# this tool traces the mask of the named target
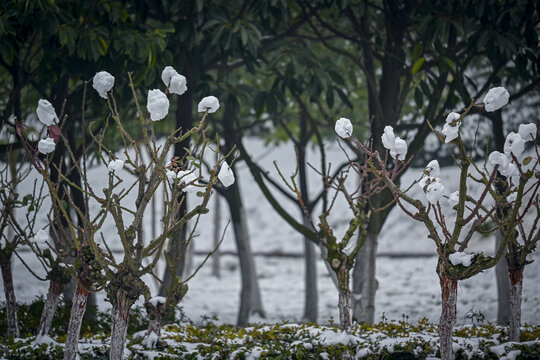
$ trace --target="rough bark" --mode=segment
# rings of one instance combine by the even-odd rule
[[[6,304],[7,328],[7,335],[16,338],[20,335],[17,316],[16,298],[15,295],[13,282],[11,262],[11,256],[8,258],[0,261],[0,266],[2,274]]]
[[[226,190],[226,196],[231,216],[240,265],[242,287],[240,297],[240,306],[238,316],[237,325],[242,326],[247,325],[250,314],[257,313],[264,318],[265,315],[262,304],[254,259],[250,244],[245,211],[240,195],[238,178],[235,174],[237,180]]]
[[[442,308],[439,326],[440,346],[441,360],[454,360],[453,343],[453,338],[452,334],[454,326],[456,322],[457,285],[457,280],[444,277],[440,277],[440,282],[442,298]]]
[[[511,285],[510,290],[510,303],[509,310],[510,308],[509,327],[509,341],[520,342],[521,311],[522,294],[523,276],[523,268],[515,270],[510,270],[509,273],[510,281]]]
[[[145,304],[148,317],[148,325],[146,335],[143,341],[143,345],[149,348],[153,348],[158,340],[161,334],[161,330],[163,322],[164,317],[166,313],[166,308],[165,303],[157,303],[155,307],[149,303]]]
[[[504,255],[503,255],[495,267],[495,270],[497,285],[498,305],[497,320],[498,325],[505,325],[509,323],[510,315],[510,283],[508,275],[509,273],[507,261]],[[499,230],[496,234],[496,244],[495,249],[499,248],[503,240],[503,235]],[[508,252],[505,249],[505,254]]]
[[[89,292],[85,287],[78,282],[75,289],[75,293],[73,297],[70,320],[69,323],[67,336],[64,353],[64,360],[76,360],[78,349],[78,343],[82,321],[86,308]]]
[[[128,299],[127,294],[122,290],[118,290],[115,303],[113,304],[112,313],[111,341],[110,350],[110,360],[123,360],[123,353],[127,334],[127,330],[129,319],[130,309],[132,305],[132,301]]]
[[[353,317],[356,321],[371,324],[374,322],[375,310],[375,296],[377,288],[377,281],[375,277],[376,269],[377,234],[369,233],[363,245],[357,254],[353,270],[353,291],[354,295],[353,306]]]
[[[339,286],[339,295],[338,304],[340,319],[340,325],[342,329],[346,330],[350,329],[351,325],[351,300],[349,282],[350,277],[349,273],[344,262],[340,267],[338,274]]]
[[[46,300],[38,328],[37,333],[37,337],[47,336],[49,333],[54,315],[55,314],[59,298],[63,287],[61,282],[53,280],[50,280],[48,292]]]

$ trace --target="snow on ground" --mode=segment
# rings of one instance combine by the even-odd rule
[[[380,256],[377,262],[377,277],[379,285],[376,302],[376,318],[402,319],[405,314],[411,322],[426,316],[431,321],[437,321],[440,314],[440,289],[435,271],[436,257],[417,257],[395,258]],[[283,320],[297,322],[302,320],[304,296],[303,261],[299,258],[265,257],[257,256],[256,262],[266,319],[251,318],[252,321],[277,322]],[[215,316],[223,323],[236,323],[240,289],[239,262],[234,256],[226,255],[221,258],[221,278],[211,276],[210,262],[189,282],[189,290],[182,304],[186,316],[196,322],[201,321],[201,316]],[[263,252],[301,252],[303,248],[302,238],[275,214],[258,189],[245,165],[240,163],[237,169],[246,211],[253,250]],[[380,254],[395,253],[434,253],[434,246],[422,224],[412,221],[396,208],[392,212],[381,234],[378,250]],[[458,325],[470,323],[467,314],[482,313],[488,321],[496,321],[497,308],[494,270],[491,269],[468,280],[460,282],[458,293]],[[266,170],[277,178],[272,161],[276,160],[281,170],[286,176],[294,171],[295,161],[293,147],[288,145],[264,147],[261,140],[250,139],[245,143]],[[522,321],[533,324],[540,323],[540,256],[536,253],[534,262],[525,269]],[[321,259],[318,263],[319,291],[319,322],[326,323],[332,318],[338,320],[336,292]],[[14,274],[15,290],[18,301],[28,302],[40,295],[46,295],[47,285],[32,277],[18,259],[14,259]],[[206,250],[212,248],[213,219],[211,210],[210,215],[204,215],[197,231],[198,236],[194,241],[196,251]],[[347,222],[348,210],[343,202],[338,202],[332,222],[343,232]],[[455,169],[443,168],[440,172],[448,194],[456,190],[458,185],[452,185],[452,179],[457,179]],[[89,178],[97,188],[102,188],[107,180],[104,167],[90,169]],[[334,162],[334,168],[344,158],[337,143],[327,145],[328,159]],[[473,245],[474,251],[493,251],[493,238],[478,238]],[[105,224],[104,230],[110,246],[119,250],[120,244],[115,242],[114,235],[115,231],[110,222]],[[232,228],[228,228],[222,250],[235,251]],[[407,185],[420,174],[420,169],[412,169],[404,177],[402,183]],[[40,267],[28,252],[22,252],[23,259],[35,270]],[[309,181],[314,194],[322,181],[312,172]],[[222,202],[222,229],[228,218],[226,204]],[[104,301],[104,292],[98,294],[99,304],[105,309],[111,306]],[[289,210],[300,212],[282,196],[281,201]],[[311,151],[308,158],[317,169],[321,167]],[[413,189],[414,196],[421,197],[420,188],[416,185]],[[154,295],[158,294],[152,280],[147,279]],[[194,264],[198,264],[204,257],[195,255]],[[145,228],[150,232],[150,219],[148,215]],[[4,302],[4,294],[2,290],[0,300]],[[23,185],[20,193],[25,194]]]

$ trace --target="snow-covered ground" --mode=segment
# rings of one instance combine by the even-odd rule
[[[376,305],[376,318],[401,319],[406,316],[412,321],[425,317],[432,321],[437,321],[440,313],[440,289],[435,271],[436,257],[411,257],[399,258],[380,256],[377,260],[377,277],[379,284]],[[301,321],[303,311],[304,287],[303,275],[304,267],[302,259],[257,256],[256,264],[267,319],[251,318],[252,321],[275,322],[285,320],[296,322]],[[217,316],[219,322],[236,323],[240,290],[239,262],[234,256],[226,255],[221,258],[221,278],[212,277],[210,262],[190,281],[188,293],[182,304],[185,313],[192,321],[199,322],[202,316]],[[253,250],[259,252],[289,252],[300,253],[303,248],[302,238],[276,214],[258,189],[245,165],[240,163],[237,169],[246,211]],[[380,236],[379,253],[434,253],[434,246],[422,224],[415,222],[404,215],[399,209],[394,208]],[[458,325],[470,323],[467,314],[482,313],[488,321],[495,321],[497,313],[496,289],[494,271],[491,269],[469,280],[459,282]],[[264,147],[261,140],[250,139],[245,143],[266,170],[277,179],[277,173],[272,163],[275,159],[286,177],[295,167],[294,151],[291,145]],[[533,257],[534,261],[525,271],[522,321],[533,324],[540,324],[540,257],[537,252]],[[321,260],[318,264],[319,322],[326,323],[332,318],[338,319],[336,291]],[[27,302],[40,295],[46,295],[47,285],[32,277],[18,259],[14,259],[14,273],[15,290],[18,301]],[[194,244],[196,251],[203,251],[212,248],[213,218],[212,211],[202,217]],[[337,204],[333,218],[335,226],[344,230],[349,210],[341,203]],[[345,158],[336,143],[327,144],[328,159],[336,165]],[[474,251],[492,252],[494,247],[493,238],[478,238],[473,245]],[[447,186],[448,194],[458,188],[451,185],[457,174],[454,168],[444,168],[441,177]],[[98,186],[106,181],[103,167],[90,169],[89,178]],[[228,228],[221,250],[235,251],[232,228]],[[104,229],[111,247],[119,249],[114,239],[114,228],[108,222]],[[421,173],[419,169],[412,169],[406,174],[402,183],[408,184]],[[34,270],[40,267],[28,252],[20,253]],[[310,177],[310,186],[316,191],[321,181],[313,171]],[[228,210],[223,202],[222,229],[228,218]],[[295,206],[283,197],[282,201],[291,211],[299,213]],[[320,168],[319,161],[311,151],[309,159],[315,167]],[[110,305],[104,301],[104,293],[97,295],[103,309]],[[155,296],[156,288],[152,280],[147,280]],[[195,256],[194,265],[202,260],[203,256]],[[150,229],[150,217],[146,217],[146,228]],[[0,294],[0,301],[4,300],[3,288]],[[20,191],[24,195],[24,184]]]

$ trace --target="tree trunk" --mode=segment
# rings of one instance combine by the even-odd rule
[[[246,217],[239,190],[239,179],[235,174],[236,180],[226,191],[226,196],[231,216],[240,265],[242,284],[240,299],[240,306],[238,316],[237,325],[242,326],[247,325],[250,314],[257,313],[264,318],[265,315],[262,304],[256,271],[255,263],[250,244]]]
[[[496,280],[497,284],[498,305],[497,322],[500,325],[505,325],[509,323],[510,315],[510,285],[508,265],[505,255],[503,255],[495,267]],[[498,230],[495,235],[496,241],[495,249],[499,249],[500,246],[503,240],[503,234]],[[507,249],[505,249],[505,254],[507,253]]]
[[[442,298],[442,308],[439,326],[440,346],[441,360],[453,360],[454,358],[452,333],[456,320],[457,287],[457,280],[449,279],[451,278],[440,277],[440,282]]]
[[[148,325],[147,332],[143,341],[143,345],[149,348],[154,348],[156,343],[161,335],[161,330],[164,316],[166,312],[165,309],[165,303],[156,303],[157,307],[147,303],[146,308],[148,316]]]
[[[318,317],[318,302],[317,279],[316,258],[315,245],[308,239],[304,239],[305,255],[305,296],[304,319],[305,319],[311,322],[316,322]],[[308,224],[304,223],[307,227]]]
[[[64,360],[76,360],[78,349],[78,343],[82,321],[86,308],[89,293],[87,289],[78,282],[77,284],[73,298],[70,319],[68,327],[68,331],[64,353]]]
[[[178,258],[184,251],[186,244],[186,225],[175,232],[170,240],[169,248],[165,255],[171,265],[176,261],[178,262],[176,268],[175,274],[171,274],[167,266],[164,271],[162,286],[160,287],[159,296],[166,296],[167,289],[170,289],[173,279],[177,276],[182,276],[184,271],[185,263],[184,257]],[[191,87],[188,87],[187,91],[181,96],[177,97],[178,103],[176,114],[176,128],[182,128],[184,133],[190,130],[193,126],[192,110],[193,94]],[[188,138],[174,145],[174,157],[180,160],[185,158],[186,150],[190,148],[190,139]],[[178,216],[182,217],[186,212],[188,200],[186,196],[182,202]],[[186,78],[188,83],[191,83],[190,68],[186,65],[182,72]],[[187,167],[187,162],[180,165]]]
[[[62,283],[53,279],[50,281],[49,288],[46,300],[38,328],[36,338],[49,335],[49,333],[54,315],[55,314],[59,298],[62,291]]]
[[[221,239],[220,222],[221,224],[221,201],[219,196],[215,196],[214,220],[213,245],[214,249],[216,249],[215,253],[212,256],[212,275],[220,279],[220,251],[217,247]]]
[[[353,270],[353,291],[354,295],[353,300],[353,317],[356,321],[371,324],[374,322],[375,310],[375,296],[378,285],[375,277],[376,269],[376,262],[377,240],[378,234],[369,233],[363,245],[360,249],[357,255]]]
[[[126,294],[123,290],[118,290],[115,303],[113,304],[112,313],[111,341],[110,350],[110,360],[123,360],[123,351],[124,351],[130,312],[130,309],[133,303],[128,298]]]
[[[20,334],[18,325],[17,312],[16,299],[14,289],[12,273],[11,260],[11,255],[7,259],[3,259],[0,262],[0,266],[2,274],[6,304],[7,328],[7,333],[8,337],[12,336],[15,338],[19,337]]]
[[[515,270],[509,270],[509,276],[511,284],[510,293],[510,304],[509,341],[520,342],[521,311],[522,292],[523,278],[523,268]]]
[[[340,324],[341,328],[345,330],[349,330],[351,326],[351,300],[349,282],[350,277],[349,272],[346,267],[345,260],[341,265],[338,273],[339,287],[339,298],[338,303],[340,318]]]

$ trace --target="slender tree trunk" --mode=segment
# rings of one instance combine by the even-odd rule
[[[250,244],[245,211],[242,202],[239,190],[239,183],[237,175],[236,181],[226,190],[227,194],[226,198],[228,202],[237,247],[241,273],[242,285],[240,300],[240,306],[238,316],[237,325],[242,326],[247,325],[250,314],[257,313],[264,318],[265,315],[262,304],[255,263]]]
[[[112,313],[111,343],[110,348],[110,360],[122,360],[126,340],[128,323],[129,321],[130,309],[133,303],[127,296],[123,290],[118,290],[115,303],[113,304]]]
[[[173,280],[177,276],[182,276],[185,265],[185,257],[179,258],[184,251],[186,244],[186,228],[184,225],[180,230],[175,232],[170,240],[168,252],[164,253],[171,265],[177,260],[176,273],[172,275],[166,266],[163,277],[162,285],[159,292],[159,296],[165,296]],[[178,105],[176,113],[176,128],[182,128],[184,133],[193,127],[192,109],[193,95],[191,87],[188,87],[187,91],[181,96],[177,97],[178,101]],[[174,144],[174,156],[179,160],[184,158],[186,154],[186,149],[190,149],[190,138]],[[186,197],[181,205],[178,216],[182,217],[186,211],[188,200]],[[187,79],[187,83],[191,83],[190,68],[186,65],[182,72]],[[187,166],[187,164],[181,164],[181,166]]]
[[[305,261],[305,288],[304,319],[313,322],[317,322],[318,312],[317,272],[316,265],[315,245],[308,239],[304,237]],[[300,141],[297,150],[300,186],[301,197],[305,206],[309,206],[309,193],[306,169],[306,148],[309,141],[310,134],[308,133],[306,115],[302,113],[300,124]],[[310,219],[303,212],[301,208],[303,225],[310,228]]]
[[[0,266],[2,274],[6,304],[7,328],[7,335],[16,338],[20,336],[17,315],[17,311],[16,300],[13,282],[11,262],[11,255],[5,259],[0,260]]]
[[[213,245],[214,249],[216,249],[221,239],[220,222],[221,224],[221,200],[219,196],[215,196],[214,220]],[[218,248],[212,256],[212,275],[220,279],[220,252]]]
[[[454,360],[453,343],[453,338],[452,334],[454,326],[456,322],[457,285],[457,280],[449,279],[451,278],[440,277],[440,282],[442,297],[442,308],[439,326],[440,346],[441,360]]]
[[[353,317],[356,321],[371,324],[374,322],[375,310],[375,296],[378,284],[375,277],[376,269],[376,262],[377,240],[378,234],[369,233],[364,244],[358,252],[353,270],[353,288],[354,298]]]
[[[510,270],[509,272],[511,285],[510,292],[510,310],[509,341],[520,342],[521,311],[522,294],[523,276],[523,268],[515,270]]]
[[[77,283],[72,302],[71,314],[68,327],[68,331],[64,353],[64,360],[76,360],[78,349],[78,343],[82,321],[86,308],[89,293],[87,289],[78,282]]]
[[[351,326],[351,299],[349,283],[350,278],[349,271],[347,270],[345,262],[343,262],[340,267],[338,272],[339,288],[339,296],[338,303],[340,318],[340,324],[341,328],[345,330],[349,330]]]
[[[63,287],[61,282],[51,279],[50,282],[47,297],[42,314],[38,328],[37,334],[37,338],[44,336],[48,336],[51,326],[54,315],[56,311],[59,298]]]
[[[510,285],[508,265],[507,261],[504,255],[503,255],[495,267],[495,271],[497,284],[498,304],[497,323],[500,325],[505,325],[509,323],[510,315]],[[498,230],[495,235],[496,243],[495,249],[499,248],[503,240],[503,234]],[[505,254],[508,252],[505,248]]]
[[[305,296],[304,319],[305,319],[311,322],[316,322],[318,317],[318,302],[317,279],[316,258],[315,245],[308,239],[304,239],[305,257]],[[309,226],[306,219],[304,219],[304,225]]]

